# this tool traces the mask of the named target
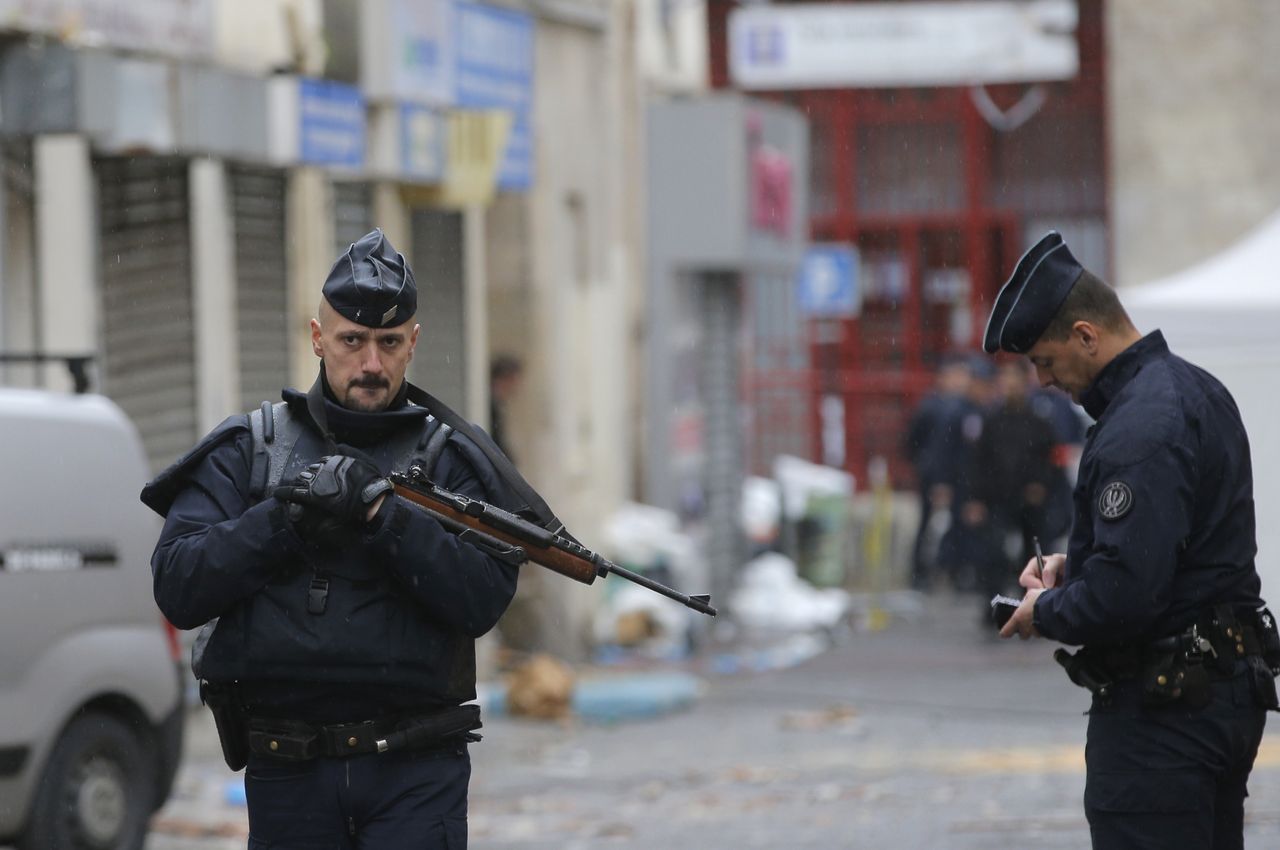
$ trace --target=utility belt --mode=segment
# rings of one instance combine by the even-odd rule
[[[201,681],[201,699],[211,708],[226,763],[234,771],[246,766],[249,753],[291,761],[304,761],[319,758],[342,758],[375,753],[398,752],[421,753],[459,751],[468,743],[481,740],[481,736],[474,731],[482,726],[479,705],[455,706],[424,714],[351,723],[321,725],[288,719],[250,716],[239,698],[234,684],[218,684]]]
[[[1228,605],[1218,605],[1183,632],[1144,644],[1133,643],[1109,647],[1084,647],[1073,654],[1064,649],[1055,650],[1054,659],[1063,666],[1072,682],[1091,691],[1105,706],[1112,701],[1117,683],[1133,680],[1141,681],[1143,706],[1150,707],[1181,703],[1195,709],[1207,705],[1212,698],[1211,682],[1233,677],[1242,661],[1247,666],[1259,703],[1268,710],[1280,711],[1275,679],[1280,673],[1280,638],[1274,617],[1267,608],[1239,611]]]

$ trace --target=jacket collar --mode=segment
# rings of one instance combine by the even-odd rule
[[[1094,421],[1099,419],[1112,401],[1129,382],[1147,364],[1168,354],[1169,349],[1161,331],[1155,330],[1134,343],[1114,358],[1100,372],[1081,396],[1081,404]]]
[[[408,403],[406,397],[407,381],[403,383],[400,391],[387,409],[379,412],[362,412],[348,409],[335,402],[322,369],[320,379],[324,389],[324,415],[336,441],[356,446],[368,446],[384,440],[394,432],[410,425],[419,427],[428,414],[428,409]],[[312,419],[307,407],[307,394],[292,388],[283,390],[282,398],[304,421],[311,423]]]

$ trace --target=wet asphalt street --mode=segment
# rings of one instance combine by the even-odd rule
[[[469,844],[473,850],[587,850],[715,850],[719,848],[945,848],[983,850],[1012,842],[1045,850],[1090,846],[1081,806],[1086,692],[1071,685],[1051,658],[1052,643],[995,640],[978,627],[975,599],[931,596],[917,612],[894,616],[882,630],[854,632],[817,657],[785,669],[724,675],[695,664],[687,668],[704,676],[705,691],[690,709],[656,718],[608,725],[486,718],[484,742],[474,747]],[[187,755],[174,799],[158,815],[146,850],[217,850],[246,846],[244,807],[228,801],[229,779],[205,713],[194,713]],[[1274,716],[1256,766],[1246,816],[1246,848],[1280,847],[1280,725]]]

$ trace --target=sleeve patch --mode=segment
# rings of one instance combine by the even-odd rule
[[[1134,504],[1134,496],[1130,486],[1120,481],[1112,481],[1103,488],[1098,498],[1097,509],[1100,515],[1104,520],[1111,521],[1119,520],[1129,513]]]

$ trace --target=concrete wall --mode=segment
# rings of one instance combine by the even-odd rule
[[[37,344],[46,353],[59,355],[93,353],[99,350],[99,300],[97,292],[97,247],[93,199],[93,178],[88,140],[79,135],[61,134],[38,137],[33,144],[35,247],[37,278],[36,304]],[[43,386],[66,391],[73,384],[65,369],[52,365],[47,366]]]
[[[1274,162],[1280,147],[1280,51],[1280,3],[1251,0],[1218,0],[1212,3],[1171,3],[1166,0],[1111,0],[1106,6],[1108,104],[1115,284],[1138,284],[1166,275],[1224,249],[1280,205],[1280,170]]]
[[[627,491],[628,428],[623,415],[629,391],[624,377],[627,360],[626,292],[634,283],[634,242],[623,231],[627,222],[616,198],[627,163],[611,152],[617,142],[609,18],[601,14],[598,27],[540,15],[536,26],[535,183],[527,196],[503,196],[488,212],[489,351],[513,353],[525,361],[525,381],[509,412],[512,441],[523,470],[570,526],[595,527]]]
[[[309,323],[317,314],[321,287],[335,259],[333,245],[335,240],[332,185],[324,171],[309,167],[301,167],[290,171],[286,202],[287,239],[289,284],[289,312],[287,327],[290,334],[290,385],[306,390],[316,380],[318,362],[311,345]]]
[[[503,196],[486,212],[489,351],[514,354],[524,361],[524,382],[507,411],[507,427],[520,469],[585,545],[599,549],[602,523],[631,492],[634,449],[634,291],[639,285],[636,219],[632,209],[637,152],[628,131],[639,108],[626,3],[570,4],[561,7],[534,3],[528,8],[536,15],[534,116],[535,164],[533,187],[526,196]],[[571,658],[582,655],[595,592],[540,570],[526,569],[521,579],[521,596],[504,622],[504,635],[518,646],[532,644]]]

